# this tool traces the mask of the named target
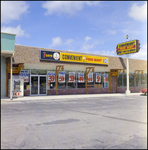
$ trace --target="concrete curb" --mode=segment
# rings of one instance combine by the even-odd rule
[[[81,98],[82,100],[82,98],[97,97],[107,97],[116,96],[114,97],[119,96],[117,97],[124,96],[139,96],[143,93],[130,93],[130,95],[126,95],[125,93],[113,93],[111,94],[90,94],[74,95],[54,95],[50,96],[52,95],[40,96],[29,96],[25,97],[13,98],[13,100],[9,100],[11,99],[7,97],[1,99],[1,103],[10,102],[18,102],[25,101],[29,101],[36,100],[34,101],[43,100],[53,100],[68,99]]]

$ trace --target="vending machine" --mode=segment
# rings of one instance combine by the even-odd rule
[[[24,79],[21,78],[21,76],[12,76],[12,97],[20,97],[24,96]],[[8,87],[8,95],[10,98],[10,81],[11,81],[9,78]]]

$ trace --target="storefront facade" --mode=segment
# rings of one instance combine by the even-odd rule
[[[48,95],[87,94],[115,93],[125,93],[126,89],[126,58],[109,56],[97,55],[75,52],[70,52],[59,50],[41,48],[18,45],[15,45],[15,51],[13,61],[13,67],[17,69],[13,72],[13,76],[18,76],[22,77],[23,81],[22,85],[23,87],[20,91],[24,90],[22,96]],[[130,82],[129,85],[129,89],[131,93],[136,92],[140,92],[141,89],[147,87],[147,61],[134,59],[129,59],[129,78]],[[8,77],[10,76],[8,72]]]
[[[4,97],[8,94],[6,93],[8,86],[7,87],[8,79],[8,71],[9,73],[9,77],[11,80],[12,72],[12,65],[11,61],[14,53],[15,41],[15,36],[17,35],[8,33],[1,32],[1,97]],[[9,60],[9,65],[7,62],[8,58]],[[10,83],[10,89],[11,87],[11,81]]]

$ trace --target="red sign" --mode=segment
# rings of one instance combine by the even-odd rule
[[[69,82],[75,82],[75,72],[69,72]]]
[[[48,78],[49,83],[50,82],[54,82],[55,80],[55,76],[53,75],[49,75]]]
[[[55,82],[55,72],[53,71],[48,71],[48,83],[53,82]]]
[[[58,81],[61,82],[65,82],[65,72],[59,72]]]
[[[78,82],[84,82],[84,73],[78,73]]]
[[[97,73],[96,74],[96,82],[99,82],[100,84],[101,80],[101,74]]]

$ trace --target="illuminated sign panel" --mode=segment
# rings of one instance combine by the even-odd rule
[[[108,65],[108,58],[106,57],[100,57],[96,56],[84,55],[69,53],[58,52],[48,51],[41,50],[40,53],[40,60],[45,60],[56,61],[71,62],[86,63],[101,64]]]
[[[60,56],[60,61],[76,62],[85,63],[101,64],[109,65],[108,64],[108,58],[106,57],[101,57],[86,55],[75,54],[69,53],[62,53],[61,51]]]
[[[121,55],[126,54],[134,53],[138,52],[140,48],[140,44],[139,40],[132,40],[134,41],[130,41],[123,43],[118,44],[116,48],[117,55]]]

